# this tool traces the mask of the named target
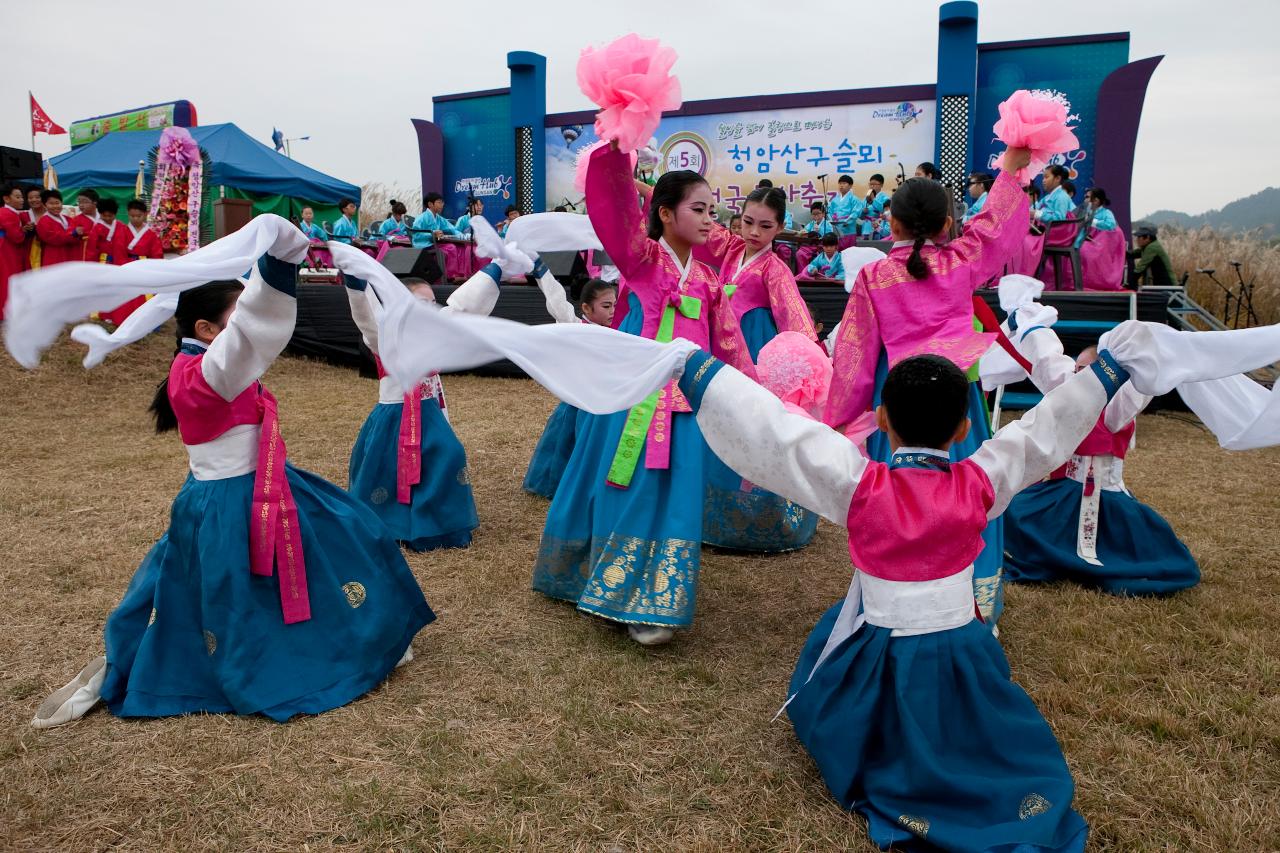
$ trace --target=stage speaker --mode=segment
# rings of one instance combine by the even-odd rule
[[[586,264],[581,252],[575,251],[554,251],[541,253],[540,257],[554,276],[563,283],[569,284],[587,278]]]
[[[441,272],[434,248],[421,248],[400,247],[390,249],[382,260],[382,264],[394,275],[400,278],[411,277],[420,278],[432,283],[439,281]]]
[[[42,157],[38,152],[8,147],[0,146],[0,182],[24,182],[43,186]]]

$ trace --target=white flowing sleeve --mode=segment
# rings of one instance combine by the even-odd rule
[[[1115,394],[1127,378],[1105,354],[1106,368],[1089,369],[1073,376],[1051,391],[1019,420],[1001,429],[969,458],[987,474],[995,493],[995,499],[987,518],[999,516],[1018,492],[1039,481],[1065,462],[1093,428],[1110,396]],[[1112,370],[1112,378],[1104,378],[1106,370]]]
[[[360,289],[346,287],[352,318],[361,334],[364,343],[376,356],[379,352],[378,347],[377,310],[375,306],[376,297],[371,289],[367,287]]]
[[[565,292],[563,285],[548,270],[543,272],[538,279],[538,285],[544,295],[547,311],[557,323],[575,323],[580,322]]]
[[[1104,414],[1104,423],[1108,430],[1115,432],[1121,429],[1137,418],[1150,403],[1153,398],[1140,392],[1130,383],[1126,383],[1116,394],[1106,407]]]
[[[497,278],[502,277],[500,272],[495,279],[496,265],[490,264],[474,274],[451,294],[446,302],[445,310],[489,317],[499,300],[500,290]]]
[[[842,526],[846,525],[852,497],[868,461],[852,442],[823,423],[787,412],[778,398],[740,372],[703,352],[690,357],[680,384],[696,413],[697,421],[707,444],[724,463],[749,481],[805,507]],[[698,375],[720,363],[714,375]]]
[[[1032,326],[1027,331],[1016,334],[1013,339],[1017,349],[1032,365],[1031,379],[1040,393],[1046,393],[1060,386],[1075,373],[1075,360],[1065,355],[1061,340],[1051,328],[1044,326]]]
[[[233,400],[263,374],[284,349],[292,335],[296,318],[295,278],[297,266],[264,256],[252,269],[248,282],[228,320],[226,328],[215,337],[202,361],[202,375],[211,388],[228,402]]]

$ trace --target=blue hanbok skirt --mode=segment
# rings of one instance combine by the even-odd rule
[[[349,471],[349,492],[370,508],[383,522],[396,540],[415,551],[468,546],[478,521],[464,448],[434,399],[424,399],[421,405],[421,480],[411,488],[409,505],[397,500],[398,444],[403,403],[378,403],[362,426],[352,450]]]
[[[627,489],[608,485],[606,480],[628,413],[624,411],[606,415],[578,414],[572,452],[549,508],[532,579],[532,588],[552,598],[573,602],[579,610],[618,622],[684,628],[692,623],[696,603],[703,524],[704,466],[708,451],[692,412],[671,414],[669,468],[645,468],[643,453]],[[643,324],[643,310],[634,294],[630,294],[629,312],[619,329],[637,335]]]
[[[743,479],[707,448],[707,480],[703,540],[704,544],[740,551],[774,553],[796,550],[808,544],[816,533],[818,515],[789,500],[751,484],[745,491]],[[761,348],[778,334],[770,309],[761,307],[746,312],[741,319],[741,329],[752,360],[757,360]]]
[[[1013,681],[1002,648],[985,625],[977,619],[959,628],[914,636],[892,637],[890,629],[866,625],[836,648],[809,681],[805,683],[828,638],[841,606],[837,604],[820,619],[801,652],[789,690],[794,696],[787,709],[797,736],[817,765],[830,792],[845,807],[866,816],[870,840],[882,849],[979,851],[1083,851],[1087,834],[1086,822],[1072,809],[1074,783],[1054,734],[1028,695]]]
[[[197,713],[262,714],[281,723],[298,714],[316,714],[347,704],[380,684],[398,663],[416,633],[435,618],[394,540],[374,514],[338,487],[307,471],[287,466],[287,477],[298,510],[311,612],[310,620],[286,626],[281,611],[278,569],[273,577],[249,572],[250,513],[255,473],[205,482],[189,476],[172,505],[170,527],[144,559],[105,627],[107,668],[101,694],[113,714],[124,717],[156,717]]]
[[[1076,480],[1065,478],[1037,483],[1016,496],[1006,511],[1006,562],[1008,579],[1015,582],[1040,582],[1067,579],[1117,595],[1164,595],[1195,586],[1200,580],[1199,565],[1163,517],[1124,491],[1100,491],[1096,551],[1100,566],[1085,561],[1077,553],[1078,523],[1084,486]]]
[[[565,402],[561,402],[549,418],[532,455],[522,487],[526,492],[548,498],[553,497],[572,453],[579,410]]]
[[[975,561],[973,579],[975,599],[984,619],[991,627],[997,624],[1003,609],[1003,590],[1002,585],[1005,544],[1003,516],[989,521],[982,535],[984,547]],[[959,462],[973,454],[992,434],[989,412],[979,382],[971,380],[967,415],[972,423],[966,439],[950,447],[951,462]],[[877,430],[868,437],[866,443],[868,454],[871,459],[887,463],[891,455],[888,435]],[[873,404],[873,408],[881,405],[881,394],[888,372],[887,354],[882,348],[877,366]]]

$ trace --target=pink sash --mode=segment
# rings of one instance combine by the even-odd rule
[[[418,386],[404,396],[398,443],[397,478],[397,499],[401,504],[411,504],[411,487],[421,481],[421,401],[422,387]]]
[[[254,575],[271,576],[275,564],[281,567],[279,586],[285,625],[305,621],[311,618],[298,512],[286,476],[286,448],[280,432],[276,399],[260,385],[259,399],[263,414],[257,471],[255,476],[250,535],[250,570]]]

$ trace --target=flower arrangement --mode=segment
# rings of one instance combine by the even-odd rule
[[[208,158],[185,127],[169,127],[163,131],[159,142],[152,154],[154,165],[154,179],[150,201],[148,223],[160,238],[163,248],[167,251],[185,253],[199,248],[201,241],[200,215],[204,194],[204,182]]]

